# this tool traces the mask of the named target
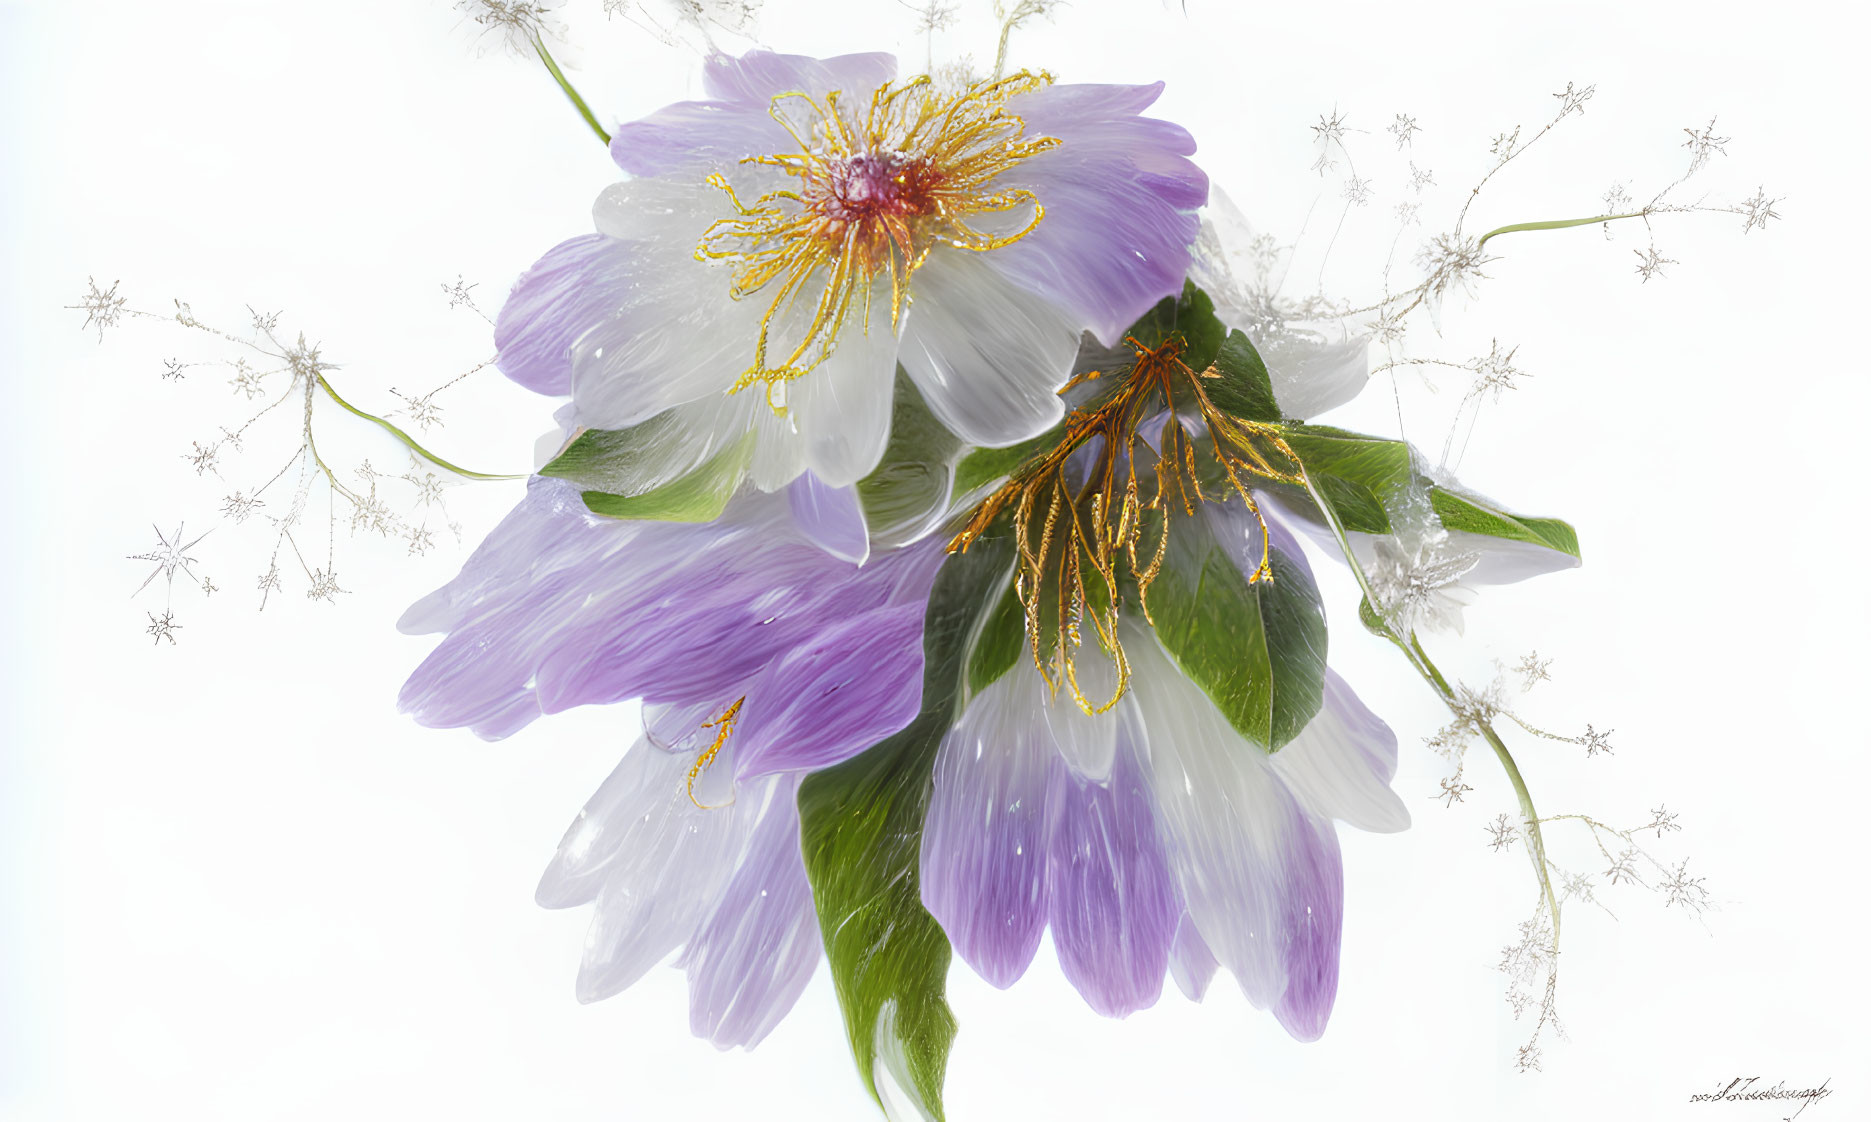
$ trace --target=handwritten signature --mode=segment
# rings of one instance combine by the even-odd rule
[[[1813,1104],[1830,1096],[1829,1077],[1818,1086],[1806,1088],[1788,1088],[1783,1080],[1768,1086],[1757,1086],[1763,1077],[1735,1077],[1715,1091],[1690,1095],[1691,1103],[1726,1102],[1797,1101],[1799,1105],[1791,1115],[1785,1116],[1785,1122],[1789,1122],[1803,1113]]]

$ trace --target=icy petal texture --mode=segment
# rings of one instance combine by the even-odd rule
[[[490,739],[508,735],[544,712],[642,697],[650,701],[707,702],[718,712],[746,693],[748,715],[779,707],[804,678],[763,674],[798,648],[812,649],[840,624],[893,604],[917,619],[942,553],[937,544],[896,551],[858,568],[829,555],[797,534],[783,496],[744,495],[715,522],[702,525],[616,521],[589,514],[574,487],[551,479],[534,479],[523,502],[487,537],[456,579],[411,608],[399,625],[405,630],[449,633],[403,686],[401,705],[425,725],[469,728]],[[902,685],[892,712],[913,711],[920,649],[899,637],[896,665],[878,667],[878,678]],[[750,696],[755,678],[769,684],[772,697]],[[808,677],[820,663],[805,659],[795,664]]]
[[[1147,86],[1055,85],[1012,100],[1008,110],[1024,118],[1027,137],[1052,136],[1064,142],[1059,147],[1028,159],[996,183],[1033,189],[1046,214],[1034,233],[1011,246],[986,254],[986,261],[1019,284],[1057,304],[1106,345],[1116,345],[1127,328],[1159,300],[1181,290],[1199,222],[1193,212],[1208,198],[1208,177],[1187,158],[1195,151],[1194,140],[1178,125],[1137,115],[1160,95],[1162,83]]]
[[[1050,925],[1063,972],[1095,1011],[1107,1016],[1123,1016],[1153,1004],[1159,995],[1182,907],[1156,833],[1150,793],[1141,771],[1141,726],[1131,707],[1124,706],[1120,717],[1104,717],[1111,726],[1122,726],[1113,767],[1106,783],[1089,782],[1055,760],[1047,799],[1053,814],[1049,837]]]
[[[1148,633],[1137,631],[1129,644],[1136,669],[1137,703],[1148,726],[1151,784],[1157,800],[1161,836],[1195,931],[1256,1007],[1271,1008],[1287,1030],[1303,1040],[1321,1034],[1335,993],[1342,912],[1342,867],[1331,820],[1311,813],[1268,755],[1238,736],[1200,690],[1176,671]],[[1284,751],[1308,748],[1296,741]]]
[[[922,841],[921,888],[924,904],[945,930],[956,952],[990,983],[1003,989],[1017,980],[1034,957],[1046,920],[1048,778],[1054,755],[1033,697],[1034,674],[1009,673],[974,697],[940,747]]]
[[[970,443],[991,446],[1011,444],[1048,428],[1063,416],[1063,407],[1055,391],[1068,374],[1078,349],[1079,329],[1067,315],[1042,298],[1008,280],[982,256],[933,253],[913,281],[918,299],[906,328],[899,359],[937,418]]]
[[[793,775],[742,788],[738,798],[751,798],[764,787],[766,801],[747,848],[747,855],[721,893],[709,919],[688,942],[678,964],[686,968],[690,984],[691,1030],[722,1048],[754,1046],[769,1033],[802,993],[821,957],[820,935],[799,844],[799,823],[795,801],[798,777]]]

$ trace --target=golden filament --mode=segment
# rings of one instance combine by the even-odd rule
[[[774,411],[785,412],[775,391],[828,359],[861,293],[864,330],[869,331],[873,282],[883,273],[889,276],[891,330],[898,331],[911,298],[910,280],[938,244],[982,253],[1011,245],[1033,232],[1045,211],[1028,189],[994,190],[992,182],[1030,156],[1059,146],[1056,138],[1026,139],[1023,119],[1005,110],[1008,100],[1051,84],[1050,74],[1024,72],[944,93],[925,76],[878,87],[861,113],[849,112],[837,90],[820,100],[798,92],[775,96],[769,112],[799,146],[795,153],[744,158],[741,163],[774,168],[798,181],[792,189],[768,191],[750,204],[741,202],[724,176],[712,174],[707,181],[727,195],[733,214],[710,224],[697,245],[696,258],[731,262],[736,268],[731,294],[737,300],[771,288],[773,294],[760,321],[753,360],[729,392],[763,382]],[[811,301],[811,318],[801,339],[776,363],[767,352],[777,317],[803,299]],[[992,235],[970,226],[969,219],[1032,206],[1031,218],[1012,234]],[[807,119],[797,122],[788,113],[799,109]]]
[[[698,728],[717,730],[712,743],[696,757],[686,776],[686,792],[690,801],[699,809],[716,809],[730,804],[701,804],[694,794],[695,781],[713,762],[726,743],[738,718],[742,706],[746,699],[744,695],[729,706],[720,716],[704,722]]]
[[[1223,376],[1212,366],[1198,373],[1183,362],[1183,339],[1173,335],[1154,349],[1127,337],[1136,355],[1120,386],[1102,405],[1068,414],[1062,439],[1042,456],[1016,470],[1005,484],[984,499],[948,545],[949,553],[963,551],[1009,509],[1018,550],[1015,589],[1023,605],[1029,649],[1034,665],[1055,695],[1062,686],[1087,714],[1100,714],[1113,707],[1127,689],[1131,666],[1117,635],[1122,585],[1116,564],[1122,556],[1136,585],[1139,608],[1154,627],[1147,594],[1167,558],[1173,501],[1192,517],[1201,502],[1222,502],[1238,494],[1260,526],[1261,562],[1248,577],[1250,583],[1272,580],[1270,530],[1248,484],[1251,478],[1303,485],[1301,462],[1275,426],[1233,417],[1215,405],[1201,383]],[[1117,686],[1110,698],[1099,703],[1086,698],[1077,681],[1076,652],[1083,643],[1080,622],[1087,620],[1117,669]],[[1226,493],[1210,496],[1202,490],[1196,444],[1177,416],[1177,390],[1187,393],[1210,436],[1209,451],[1227,481]],[[1156,457],[1154,487],[1145,501],[1134,454],[1145,421],[1166,412]],[[1065,474],[1071,456],[1095,438],[1099,440],[1095,462],[1084,483],[1074,487]],[[1146,559],[1140,550],[1146,510],[1159,512],[1163,523]],[[1049,658],[1043,631],[1048,607],[1057,619]],[[1102,376],[1096,371],[1074,378],[1072,385]],[[1104,606],[1094,607],[1094,591]]]

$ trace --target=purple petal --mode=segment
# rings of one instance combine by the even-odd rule
[[[794,801],[798,780],[788,777],[770,785],[767,803],[743,858],[701,931],[687,944],[677,964],[688,971],[691,1031],[724,1049],[738,1046],[751,1049],[777,1025],[803,992],[821,957],[821,943],[799,841],[799,821]],[[752,794],[743,787],[742,799]]]
[[[677,102],[643,119],[620,126],[613,134],[610,151],[620,168],[636,176],[654,176],[706,167],[726,168],[747,157],[796,151],[798,144],[768,113],[773,96],[796,91],[818,97],[835,88],[863,96],[895,75],[895,59],[887,54],[857,54],[822,59],[757,50],[739,58],[717,53],[704,62],[704,88],[712,100]]]
[[[920,864],[923,904],[944,928],[955,951],[991,984],[1004,989],[1021,976],[1036,952],[1047,916],[1046,806],[1049,772],[1055,753],[1039,720],[1039,702],[1027,685],[1039,682],[1036,675],[1010,673],[975,697],[939,749],[930,804],[925,821]]]
[[[795,534],[783,497],[751,494],[736,502],[714,523],[695,525],[615,521],[589,514],[573,487],[556,480],[534,479],[523,502],[487,537],[454,581],[409,610],[402,625],[449,632],[404,686],[400,705],[424,724],[441,727],[471,726],[487,737],[509,734],[536,713],[639,697],[724,708],[767,666],[840,623],[926,589],[940,548],[898,551],[859,568],[831,557]]]
[[[856,53],[822,59],[757,49],[737,58],[717,51],[704,61],[704,90],[713,99],[757,106],[764,112],[773,96],[798,91],[818,97],[831,90],[866,94],[896,75],[896,59],[888,53]]]
[[[834,557],[859,565],[864,563],[869,553],[868,531],[856,487],[832,487],[820,480],[816,474],[807,472],[788,486],[787,493],[796,524],[802,533]]]
[[[1323,1034],[1336,994],[1343,912],[1343,882],[1340,850],[1332,823],[1303,815],[1286,837],[1284,907],[1281,935],[1284,943],[1287,978],[1286,990],[1274,1009],[1275,1016],[1294,1038],[1304,1041],[1316,1040]]]
[[[791,651],[769,668],[748,691],[737,766],[743,780],[778,771],[824,768],[845,760],[905,727],[919,711],[923,660],[923,605],[914,603],[882,607],[837,625]]]
[[[1160,993],[1181,908],[1156,832],[1151,799],[1134,754],[1134,721],[1127,709],[1120,744],[1108,785],[1087,782],[1074,776],[1061,760],[1053,763],[1048,802],[1053,819],[1049,840],[1050,923],[1062,970],[1092,1008],[1104,1016],[1121,1017],[1154,1004]]]
[[[627,173],[639,176],[655,176],[702,168],[721,168],[735,165],[743,158],[785,152],[796,146],[784,129],[767,114],[765,103],[757,105],[741,102],[689,101],[673,103],[638,121],[621,125],[613,134],[609,150],[615,162]]]
[[[1188,132],[1172,123],[1135,116],[1161,92],[1161,83],[1149,87],[1056,85],[1018,98],[1008,108],[1025,119],[1027,137],[1053,136],[1064,142],[1056,149],[1031,157],[1001,179],[1008,185],[1032,188],[1046,212],[1038,227],[1025,238],[984,257],[1012,279],[1058,303],[1107,345],[1116,345],[1124,330],[1157,301],[1181,290],[1199,223],[1193,211],[1207,198],[1208,177],[1186,158],[1196,148]]]
[[[565,240],[544,255],[516,283],[498,316],[495,333],[499,369],[514,382],[541,394],[562,395],[571,393],[570,346],[585,330],[607,317],[631,278],[629,245],[597,233]]]
[[[1170,973],[1179,990],[1191,1001],[1201,1001],[1219,965],[1189,916],[1185,912],[1180,918],[1171,952]]]

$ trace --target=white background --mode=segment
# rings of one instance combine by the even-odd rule
[[[531,888],[564,827],[632,735],[630,709],[565,713],[499,745],[417,728],[393,712],[396,687],[428,647],[390,629],[400,607],[451,575],[465,545],[416,560],[379,541],[339,539],[340,604],[307,603],[301,580],[256,614],[264,531],[221,525],[196,552],[222,593],[176,589],[177,647],[142,634],[162,582],[132,600],[155,522],[206,530],[224,493],[271,471],[265,446],[198,480],[179,455],[244,414],[212,367],[166,383],[161,359],[232,357],[171,324],[134,320],[97,342],[71,310],[91,274],[153,312],[182,297],[210,322],[239,326],[249,302],[322,344],[342,386],[372,408],[444,381],[491,350],[485,326],[442,300],[439,284],[465,275],[492,310],[510,279],[557,239],[588,230],[589,202],[616,172],[535,64],[486,52],[443,2],[164,3],[0,5],[4,567],[4,771],[0,771],[0,1116],[10,1118],[868,1118],[824,970],[777,1032],[753,1054],[720,1054],[688,1035],[682,976],[664,969],[619,998],[581,1008],[570,992],[585,916],[537,910]],[[954,1118],[1781,1118],[1775,1106],[1686,1103],[1735,1075],[1834,1087],[1805,1118],[1866,1116],[1861,810],[1865,766],[1864,283],[1861,33],[1813,5],[1188,4],[1083,2],[1017,39],[1014,59],[1074,81],[1171,81],[1156,111],[1192,128],[1205,166],[1257,223],[1289,239],[1323,188],[1309,243],[1336,212],[1339,179],[1312,175],[1309,125],[1336,107],[1379,198],[1341,232],[1326,287],[1368,294],[1408,175],[1383,128],[1400,111],[1422,124],[1412,157],[1437,174],[1433,223],[1485,168],[1488,137],[1548,117],[1565,82],[1598,83],[1591,105],[1490,185],[1473,226],[1588,214],[1614,179],[1640,198],[1681,169],[1683,129],[1717,115],[1729,149],[1683,197],[1740,198],[1764,182],[1786,220],[1743,237],[1735,216],[1688,216],[1658,226],[1669,277],[1641,285],[1633,270],[1642,231],[1579,230],[1502,239],[1479,300],[1418,331],[1418,352],[1464,359],[1498,335],[1534,377],[1484,418],[1462,465],[1465,480],[1519,509],[1570,517],[1587,551],[1584,569],[1493,593],[1438,655],[1469,681],[1537,646],[1556,678],[1525,699],[1527,717],[1564,731],[1613,727],[1614,756],[1518,739],[1540,808],[1638,824],[1663,800],[1687,828],[1654,848],[1706,878],[1717,906],[1699,923],[1641,892],[1608,892],[1615,913],[1569,910],[1561,998],[1570,1041],[1549,1041],[1543,1074],[1511,1070],[1520,1039],[1492,966],[1533,902],[1524,859],[1486,852],[1483,824],[1512,801],[1486,759],[1473,760],[1469,802],[1446,811],[1430,797],[1447,766],[1420,745],[1442,717],[1393,654],[1348,624],[1349,586],[1330,584],[1335,662],[1400,732],[1411,832],[1345,838],[1348,907],[1340,999],[1324,1040],[1300,1046],[1222,981],[1199,1007],[1174,995],[1121,1023],[1085,1010],[1046,950],[1020,985],[998,994],[957,965],[948,1103]],[[580,82],[603,118],[628,119],[698,91],[696,59],[573,0]],[[764,43],[817,54],[882,48],[921,58],[908,12],[886,2],[773,2],[760,23]],[[492,469],[525,468],[551,407],[488,376],[465,383],[437,446]],[[1412,437],[1434,449],[1459,381],[1403,385]],[[450,493],[470,545],[518,495],[509,483]],[[1340,421],[1395,432],[1388,386],[1377,383]],[[992,53],[983,3],[936,51]],[[1558,827],[1560,856],[1589,872],[1603,862]]]

